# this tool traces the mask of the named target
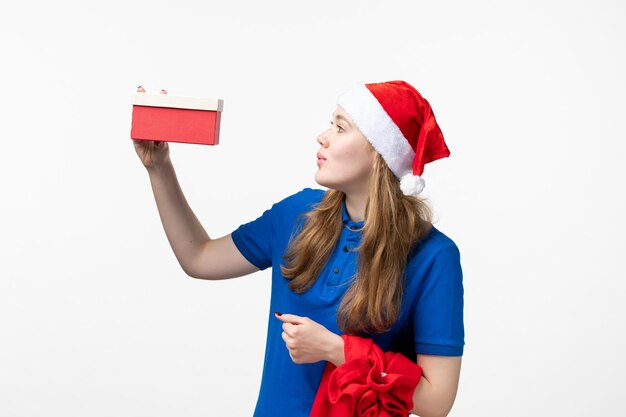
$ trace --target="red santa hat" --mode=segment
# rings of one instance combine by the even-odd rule
[[[387,81],[389,82],[362,84],[352,88],[340,95],[336,103],[345,110],[359,129],[381,155],[391,170],[400,180],[401,189],[405,195],[417,195],[423,190],[425,183],[421,177],[425,164],[449,156],[450,152],[444,141],[443,135],[437,123],[430,105],[413,86],[403,81]]]

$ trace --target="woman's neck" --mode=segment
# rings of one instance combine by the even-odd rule
[[[367,194],[358,194],[352,193],[346,195],[345,201],[348,214],[351,220],[355,222],[363,221],[365,218],[365,209],[367,204],[368,196]]]

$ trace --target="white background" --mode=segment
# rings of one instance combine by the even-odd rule
[[[233,280],[213,282],[188,278],[179,266],[163,232],[147,175],[130,141],[131,96],[140,84],[153,93],[164,87],[171,94],[225,99],[220,142],[217,147],[170,143],[171,155],[185,196],[211,237],[220,237],[259,215],[275,202],[303,188],[314,186],[316,135],[328,126],[337,94],[356,83],[404,79],[415,85],[431,104],[452,155],[425,167],[426,192],[437,215],[437,227],[453,238],[461,250],[464,273],[466,343],[459,391],[451,416],[623,416],[625,330],[624,212],[626,84],[626,6],[621,1],[453,1],[428,2],[318,1],[313,2],[153,1],[139,2],[4,2],[0,9],[1,206],[0,213],[0,416],[251,416],[261,377],[269,302],[270,270]]]

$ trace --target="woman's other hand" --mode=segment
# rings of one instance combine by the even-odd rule
[[[343,339],[338,335],[330,331],[320,324],[308,318],[290,314],[285,314],[279,315],[275,313],[275,317],[283,322],[282,326],[283,330],[282,336],[293,362],[298,364],[313,363],[323,360],[331,362],[337,366],[345,362]]]

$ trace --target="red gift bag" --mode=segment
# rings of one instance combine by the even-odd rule
[[[326,366],[310,413],[311,417],[407,417],[413,408],[413,395],[422,375],[422,368],[402,354],[394,352],[384,352],[371,339],[348,335],[342,335],[346,362],[337,368],[329,361]]]

